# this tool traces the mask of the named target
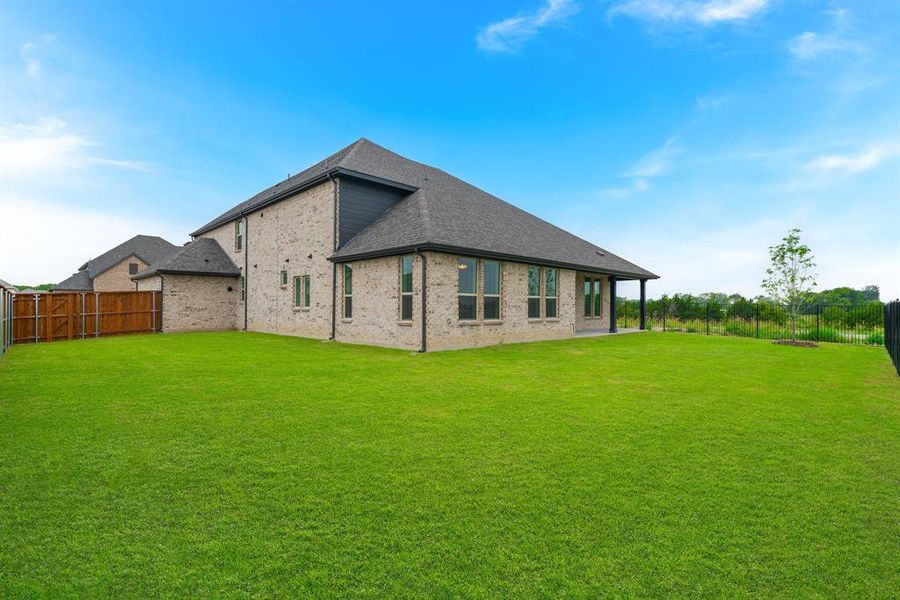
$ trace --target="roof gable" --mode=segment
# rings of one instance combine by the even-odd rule
[[[155,275],[166,273],[217,276],[230,276],[237,277],[241,275],[240,270],[215,239],[209,238],[200,238],[185,245],[175,252],[152,264],[146,269],[136,274],[132,279],[141,279]]]

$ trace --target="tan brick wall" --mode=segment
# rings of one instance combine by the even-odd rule
[[[558,319],[527,319],[527,265],[503,261],[501,271],[501,318],[499,322],[488,322],[481,319],[482,306],[481,295],[483,290],[481,271],[479,266],[479,298],[478,303],[479,319],[472,323],[458,320],[458,300],[457,293],[458,281],[457,256],[442,254],[428,253],[428,297],[427,301],[428,325],[428,350],[460,348],[569,337],[574,334],[575,284],[575,272],[559,268],[558,283]]]
[[[215,238],[243,271],[246,251],[247,270],[248,329],[253,330],[325,339],[331,336],[332,263],[327,259],[334,252],[334,183],[329,181],[247,216],[243,250],[239,252],[235,250],[233,221],[201,236]],[[293,284],[294,276],[310,275],[311,302],[308,311],[294,308]],[[283,268],[288,271],[288,286],[280,286],[280,273]],[[243,328],[243,305],[238,303],[239,326]]]
[[[161,277],[157,276],[140,279],[136,281],[138,291],[157,291],[161,290],[161,286],[162,282]]]
[[[351,320],[343,319],[343,267],[339,264],[336,339],[343,342],[371,344],[418,350],[420,346],[421,334],[421,259],[414,256],[413,269],[413,320],[406,322],[400,322],[400,257],[387,257],[353,263],[353,314]]]
[[[609,325],[609,307],[610,309],[609,295],[610,283],[607,276],[586,275],[582,273],[577,273],[577,290],[576,294],[578,302],[576,309],[576,330],[595,329],[608,329]],[[601,314],[600,318],[584,318],[584,281],[586,277],[595,278],[599,277],[601,280],[601,293],[602,301]]]
[[[138,271],[145,269],[148,265],[134,255],[118,263],[109,269],[98,275],[93,280],[93,290],[98,292],[105,291],[135,291],[135,284],[129,272],[129,263],[138,263]]]
[[[162,326],[163,332],[236,329],[239,325],[237,319],[237,307],[240,293],[236,278],[228,277],[173,275],[163,275],[162,296]],[[230,286],[232,291],[227,291]]]

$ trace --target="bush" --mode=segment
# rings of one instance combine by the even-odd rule
[[[883,346],[885,342],[884,338],[884,334],[881,332],[874,332],[867,336],[865,340],[866,344]]]
[[[755,337],[755,327],[752,323],[738,322],[728,322],[725,327],[725,334],[744,337]]]
[[[816,328],[812,328],[801,331],[798,333],[797,338],[803,340],[837,343],[847,343],[849,340],[835,329],[828,327],[820,327],[817,334]]]

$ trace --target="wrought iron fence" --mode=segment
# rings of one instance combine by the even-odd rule
[[[900,299],[884,304],[884,344],[888,352],[899,375],[900,375]]]
[[[792,339],[859,345],[885,345],[885,308],[881,302],[871,302],[856,306],[812,304],[802,307],[793,320],[787,307],[767,302],[738,301],[728,305],[711,302],[700,303],[665,298],[658,300],[648,300],[646,304],[646,325],[649,330],[772,339]],[[617,324],[618,328],[639,327],[639,301],[619,299],[617,303]]]

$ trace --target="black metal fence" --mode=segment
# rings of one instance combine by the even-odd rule
[[[885,325],[886,308],[881,302],[871,302],[856,306],[814,304],[803,307],[793,320],[787,307],[767,302],[739,301],[726,305],[711,301],[702,303],[664,298],[659,300],[648,300],[646,308],[646,325],[649,330],[746,337],[764,339],[791,339],[859,345],[882,345],[886,344]],[[617,303],[617,327],[639,327],[639,301],[619,299]]]
[[[884,344],[889,354],[898,373],[900,376],[900,301],[897,300],[884,304]]]

